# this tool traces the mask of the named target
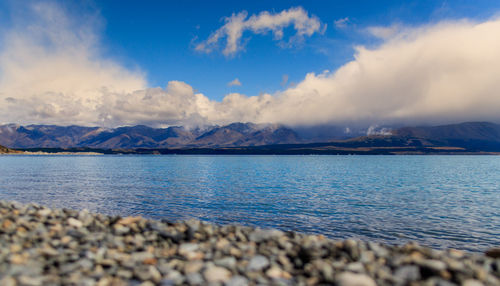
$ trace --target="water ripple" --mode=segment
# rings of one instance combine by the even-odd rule
[[[50,206],[83,209],[110,214],[137,215],[153,218],[174,220],[196,218],[220,224],[233,223],[312,233],[320,233],[335,238],[356,238],[398,244],[413,240],[435,248],[453,247],[473,251],[482,251],[489,247],[500,245],[500,157],[496,156],[35,156],[0,156],[0,199],[35,202]]]

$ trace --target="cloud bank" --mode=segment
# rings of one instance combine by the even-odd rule
[[[0,53],[0,122],[28,124],[33,123],[68,125],[72,124],[106,126],[145,124],[152,126],[222,124],[233,122],[280,123],[291,125],[338,124],[362,123],[367,125],[397,123],[442,123],[473,120],[500,121],[500,20],[496,19],[481,22],[461,21],[445,22],[419,27],[388,27],[373,30],[382,43],[375,47],[358,46],[355,50],[354,59],[332,72],[307,74],[301,82],[283,91],[255,96],[247,96],[237,93],[228,94],[219,103],[196,91],[188,83],[171,80],[165,88],[148,88],[143,75],[104,58],[99,53],[99,43],[95,34],[87,29],[71,27],[71,23],[61,10],[49,5],[38,5],[33,8],[34,22],[10,29],[2,38]]]
[[[306,36],[310,36],[317,32],[323,32],[327,25],[322,25],[319,19],[315,16],[309,16],[307,12],[301,7],[297,7],[282,11],[279,13],[270,13],[265,11],[247,18],[248,13],[245,11],[233,15],[224,19],[225,23],[222,27],[212,33],[208,39],[196,45],[195,50],[209,53],[218,48],[219,41],[225,41],[225,47],[222,52],[227,56],[233,56],[244,48],[244,44],[241,41],[244,31],[250,31],[256,34],[265,34],[271,32],[275,40],[282,40],[284,36],[284,29],[292,25],[296,32],[285,45],[282,41],[282,45],[289,46],[301,41]]]

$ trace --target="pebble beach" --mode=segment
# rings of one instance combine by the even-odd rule
[[[500,285],[500,250],[491,250],[484,254],[453,250],[435,250],[413,243],[397,246],[352,240],[334,241],[323,236],[231,225],[220,226],[193,220],[177,222],[150,220],[139,217],[123,217],[89,213],[85,210],[52,209],[39,205],[0,201],[0,285],[45,285],[223,285],[338,285],[347,286],[400,285],[463,285],[467,286]]]

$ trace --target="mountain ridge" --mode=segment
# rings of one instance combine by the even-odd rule
[[[198,128],[188,129],[181,126],[174,126],[166,128],[154,128],[143,125],[121,127],[110,129],[95,127],[84,127],[72,125],[66,127],[51,125],[30,125],[24,126],[13,124],[4,125],[0,126],[0,144],[14,148],[68,148],[85,147],[105,149],[126,148],[170,148],[193,147],[222,147],[249,146],[300,142],[299,136],[292,130],[282,125],[270,124],[236,123],[223,126],[211,126],[204,129]]]
[[[285,149],[292,153],[296,150],[318,150],[322,152],[330,151],[355,152],[375,151],[379,153],[385,150],[412,152],[426,152],[430,150],[451,150],[455,152],[500,152],[500,125],[489,122],[468,122],[444,125],[407,127],[396,128],[387,133],[387,128],[382,128],[383,132],[373,133],[373,128],[369,127],[364,133],[371,135],[356,136],[362,133],[358,131],[351,133],[352,137],[348,138],[342,132],[343,128],[333,125],[331,132],[323,127],[318,130],[324,130],[326,135],[317,134],[321,140],[301,137],[305,129],[297,131],[291,127],[277,124],[259,124],[238,122],[222,126],[212,126],[190,129],[180,126],[174,126],[166,128],[154,128],[143,125],[119,127],[112,129],[96,127],[37,125],[22,126],[14,124],[0,126],[0,144],[14,149],[53,148],[85,148],[105,150],[130,150],[139,149],[143,150],[154,149],[162,150],[171,149],[237,150],[237,148],[248,150],[272,150]]]

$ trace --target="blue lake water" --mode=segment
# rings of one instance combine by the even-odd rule
[[[94,212],[122,215],[139,215],[150,218],[175,220],[193,218],[220,224],[240,224],[322,234],[332,238],[353,238],[378,241],[393,244],[401,244],[411,240],[436,248],[450,247],[472,251],[482,251],[489,247],[500,246],[500,156],[197,156],[193,155],[179,156],[12,156],[0,156],[0,199],[33,202],[59,208],[89,209]]]

